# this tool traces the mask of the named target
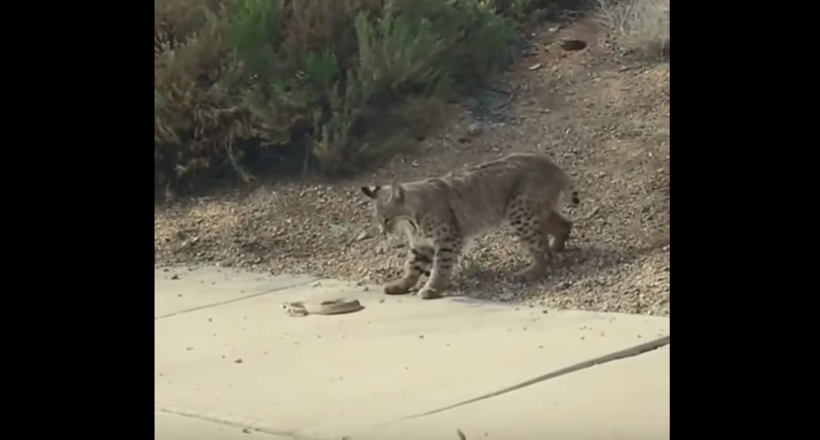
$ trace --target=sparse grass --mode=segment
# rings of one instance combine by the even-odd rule
[[[155,189],[172,187],[217,170],[252,181],[245,158],[248,146],[297,151],[300,157],[312,157],[326,175],[347,174],[402,147],[396,134],[411,132],[414,137],[431,128],[444,100],[503,68],[511,61],[511,43],[516,36],[510,21],[530,1],[476,0],[155,0]]]
[[[638,51],[652,58],[669,59],[670,23],[670,0],[597,0],[599,4],[597,15],[598,20],[605,26],[613,30],[618,45],[627,50]]]

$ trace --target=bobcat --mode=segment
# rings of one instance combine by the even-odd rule
[[[559,167],[544,156],[537,154],[512,154],[499,159],[467,167],[463,170],[440,177],[405,183],[394,182],[387,186],[361,187],[361,192],[374,201],[375,215],[379,222],[382,235],[403,229],[409,240],[409,250],[402,278],[385,286],[385,294],[395,295],[407,293],[415,286],[423,273],[429,279],[417,294],[423,299],[437,298],[446,290],[451,273],[466,240],[508,220],[520,242],[531,257],[531,264],[516,275],[521,278],[531,280],[544,276],[548,262],[554,252],[563,250],[573,224],[558,213],[562,200],[568,200],[573,207],[581,202],[570,179]],[[553,236],[552,247],[549,242],[549,235]]]

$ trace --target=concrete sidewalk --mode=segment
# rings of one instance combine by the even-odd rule
[[[314,439],[457,439],[456,428],[463,430],[468,440],[481,438],[518,439],[669,439],[669,346],[543,381],[503,394],[430,415],[404,420],[400,419],[453,405],[590,359],[669,335],[669,318],[545,310],[455,298],[425,301],[411,295],[395,297],[381,294],[378,287],[303,277],[286,277],[244,273],[230,269],[204,268],[191,271],[182,269],[155,272],[155,377],[156,438],[173,440],[187,433],[204,440],[255,436]],[[292,317],[283,312],[280,304],[287,301],[323,299],[341,296],[356,298],[367,308],[346,315]]]

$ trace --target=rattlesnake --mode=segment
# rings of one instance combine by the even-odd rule
[[[289,302],[282,303],[282,307],[289,315],[297,317],[303,317],[310,314],[315,315],[331,315],[355,312],[364,309],[360,302],[355,299],[338,298],[336,299],[310,302],[303,301]]]

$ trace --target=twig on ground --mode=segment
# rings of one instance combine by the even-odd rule
[[[497,110],[507,106],[508,105],[512,102],[515,97],[515,95],[514,93],[510,93],[508,98],[506,102],[500,104],[495,107],[494,106],[494,110]]]

